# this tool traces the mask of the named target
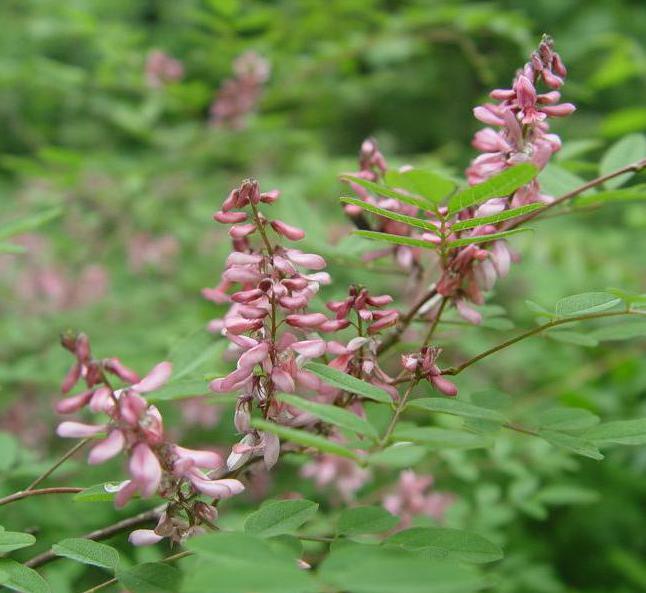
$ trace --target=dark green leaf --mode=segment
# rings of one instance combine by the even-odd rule
[[[407,468],[415,465],[424,458],[427,452],[425,447],[409,444],[411,443],[397,443],[380,451],[370,454],[367,458],[367,462],[372,465],[377,465],[398,468]]]
[[[382,507],[378,506],[362,506],[345,509],[340,516],[337,525],[337,533],[341,535],[351,536],[353,535],[379,533],[388,531],[396,526],[399,522],[399,518],[394,516],[388,512]]]
[[[559,407],[546,410],[533,415],[535,425],[542,428],[559,431],[573,431],[584,430],[596,425],[599,421],[599,417],[586,409],[569,407]]]
[[[583,456],[598,460],[605,458],[600,452],[595,444],[585,434],[585,439],[573,436],[565,433],[548,430],[541,430],[538,435],[551,444]]]
[[[358,199],[342,197],[341,201],[345,203],[357,206],[369,212],[376,214],[385,218],[406,224],[413,227],[420,228],[426,231],[438,234],[439,230],[437,226],[428,221],[420,219],[410,216],[401,214],[376,206],[372,204]]]
[[[281,500],[264,504],[260,509],[249,515],[244,524],[245,531],[265,537],[269,537],[292,532],[314,516],[318,509],[318,504],[308,500],[299,499],[295,500]]]
[[[407,236],[363,230],[352,231],[354,235],[360,236],[368,239],[390,243],[400,245],[425,248],[426,249],[436,249],[438,244],[421,239],[415,239]]]
[[[2,554],[33,545],[36,541],[36,538],[30,534],[18,532],[4,531],[0,531],[0,554]]]
[[[407,407],[426,411],[437,412],[460,416],[470,418],[476,418],[503,423],[507,421],[506,417],[498,411],[485,408],[454,398],[445,398],[436,397],[430,398],[415,399],[409,402]]]
[[[50,586],[36,571],[10,559],[0,559],[0,571],[9,577],[4,581],[3,586],[15,591],[22,593],[51,593]]]
[[[486,563],[500,560],[503,556],[502,550],[496,545],[480,535],[459,529],[421,527],[406,530],[389,537],[384,544],[399,546],[409,550],[427,550],[432,552],[432,558],[447,558],[464,562],[481,563]]]
[[[462,220],[457,222],[451,226],[452,231],[456,232],[488,224],[496,224],[503,221],[525,215],[539,209],[544,208],[544,204],[535,203],[516,208],[505,210],[501,212],[487,216]]]
[[[598,444],[606,444],[610,443],[626,445],[642,445],[646,444],[646,418],[639,418],[632,420],[616,421],[603,423],[589,430],[583,435],[586,439]]]
[[[447,248],[455,248],[467,245],[488,242],[509,237],[520,233],[532,231],[534,229],[522,227],[522,228],[512,229],[488,234],[461,238],[447,243]]]
[[[450,448],[467,449],[485,447],[491,444],[489,440],[480,435],[469,432],[435,427],[403,426],[398,426],[393,433],[393,437],[399,441],[410,441],[416,443],[423,444],[427,447],[438,449]]]
[[[181,582],[181,572],[176,568],[160,562],[156,563],[151,563],[140,564],[126,570],[118,571],[116,576],[120,584],[124,587],[131,593],[177,593]]]
[[[82,538],[70,538],[53,545],[52,550],[56,555],[66,557],[82,563],[96,566],[114,571],[119,563],[119,553],[113,548],[105,544]]]

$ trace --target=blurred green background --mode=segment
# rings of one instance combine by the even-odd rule
[[[179,338],[200,330],[214,314],[214,306],[201,298],[199,289],[216,283],[229,243],[210,218],[229,190],[247,176],[257,177],[264,189],[280,187],[282,218],[307,230],[306,246],[326,255],[336,281],[330,295],[351,281],[396,291],[402,276],[366,273],[350,242],[339,243],[349,227],[336,200],[343,190],[337,175],[353,169],[361,140],[374,134],[391,164],[433,164],[457,175],[475,154],[469,143],[479,125],[470,113],[491,88],[507,85],[545,32],[552,35],[569,71],[563,99],[577,104],[578,112],[553,127],[565,143],[545,181],[556,193],[597,174],[599,157],[618,137],[646,130],[646,7],[641,0],[446,1],[382,0],[181,0],[4,0],[0,5],[0,218],[3,222],[61,205],[62,215],[37,231],[19,238],[25,254],[0,256],[0,427],[22,444],[16,455],[22,469],[0,478],[2,493],[20,487],[61,444],[53,435],[51,404],[68,360],[57,344],[57,334],[68,327],[86,330],[98,355],[118,357],[141,372],[162,358]],[[508,551],[496,591],[618,593],[646,590],[646,522],[644,518],[646,450],[611,450],[605,462],[582,461],[511,437],[486,456],[444,455],[434,468],[439,487],[459,494],[453,520],[493,533]],[[533,236],[513,243],[524,259],[492,297],[521,328],[533,322],[524,299],[549,305],[563,295],[615,286],[645,292],[646,207],[635,202],[541,222]],[[609,342],[591,349],[539,339],[509,351],[474,370],[462,388],[503,388],[524,406],[540,398],[585,406],[607,419],[646,416],[646,371],[644,342]],[[249,50],[266,59],[272,69],[256,103],[237,128],[209,124],[209,112],[216,90],[233,75],[232,61]],[[39,525],[52,540],[105,523],[118,515],[109,505],[85,516],[57,501],[24,502],[6,523]],[[485,328],[465,329],[458,335],[448,325],[443,334],[449,356],[466,356],[501,340],[506,332]],[[184,66],[181,79],[151,85],[145,72],[153,50],[161,50]],[[71,468],[67,478],[87,485],[115,477],[115,464],[106,470]],[[78,574],[62,565],[49,568],[56,592],[65,593]],[[230,416],[227,410],[215,440],[231,442]],[[178,427],[188,422],[176,405],[168,408]],[[4,470],[13,466],[13,446],[6,440]],[[202,428],[194,440],[212,442],[214,429]],[[43,527],[42,514],[57,509]]]

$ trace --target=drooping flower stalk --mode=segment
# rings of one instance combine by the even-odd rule
[[[67,334],[62,339],[63,345],[75,355],[77,359],[64,381],[62,391],[67,394],[82,377],[89,389],[59,402],[56,407],[59,413],[74,413],[87,406],[92,412],[106,414],[108,421],[96,425],[64,420],[58,427],[57,435],[67,438],[86,438],[105,434],[89,452],[88,459],[89,464],[101,464],[123,452],[127,454],[130,479],[121,484],[115,496],[115,502],[118,507],[124,506],[136,493],[146,499],[157,494],[170,502],[155,530],[139,530],[131,533],[131,541],[137,545],[154,543],[167,536],[178,542],[193,534],[201,531],[217,517],[216,508],[196,499],[200,494],[215,499],[227,498],[243,491],[245,487],[238,480],[220,477],[225,474],[223,458],[214,451],[187,449],[167,440],[164,433],[162,417],[157,407],[147,402],[144,396],[161,388],[170,378],[173,366],[167,362],[159,363],[142,379],[116,359],[97,360],[92,357],[89,341],[84,334],[75,335]],[[112,373],[127,384],[124,388],[114,390],[105,373]]]

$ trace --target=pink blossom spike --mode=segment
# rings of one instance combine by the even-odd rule
[[[226,224],[230,224],[241,223],[247,220],[247,214],[243,212],[229,212],[217,211],[213,216],[214,220],[221,223]]]
[[[257,228],[255,224],[241,224],[230,227],[229,234],[233,239],[240,239],[245,237],[255,232]]]
[[[441,375],[437,375],[430,378],[431,383],[442,393],[448,396],[453,397],[457,395],[458,391],[457,387],[450,381]]]
[[[298,314],[288,315],[285,319],[286,323],[294,327],[305,329],[314,329],[329,320],[322,313],[311,313],[309,314]]]
[[[269,356],[269,346],[267,342],[261,342],[241,355],[238,362],[238,368],[242,369],[251,370],[255,365],[264,361]]]
[[[107,438],[102,441],[90,450],[88,457],[88,463],[92,465],[100,464],[117,455],[123,450],[125,443],[125,438],[123,433],[120,429],[115,429],[110,432]]]
[[[94,436],[106,430],[106,425],[90,425],[72,421],[64,421],[57,428],[57,435],[64,438],[86,438]]]
[[[322,270],[327,266],[324,258],[315,254],[308,254],[295,250],[287,250],[287,255],[288,259],[297,265],[313,270]]]
[[[176,454],[181,458],[189,459],[198,467],[208,469],[216,469],[223,466],[224,462],[223,458],[217,453],[213,451],[188,449],[177,445],[174,448]]]
[[[136,546],[144,546],[153,545],[159,542],[164,539],[164,538],[156,533],[152,530],[146,529],[139,529],[131,532],[127,540],[132,544]]]
[[[271,379],[274,384],[278,389],[280,391],[287,393],[293,393],[295,390],[295,385],[292,376],[283,369],[279,367],[274,367],[271,372]]]
[[[138,374],[122,364],[118,358],[111,358],[104,361],[104,366],[107,371],[119,377],[123,381],[130,384],[138,382],[139,378]]]
[[[172,363],[168,362],[161,362],[154,367],[142,380],[131,387],[131,389],[139,393],[149,393],[158,389],[168,382],[172,373]]]
[[[289,225],[282,221],[278,220],[274,220],[270,223],[275,232],[293,241],[297,241],[303,239],[305,235],[304,231],[296,227]]]
[[[162,470],[158,458],[147,444],[143,443],[138,443],[134,448],[131,455],[129,465],[129,471],[133,480],[141,494],[145,498],[152,496],[157,490],[161,481],[162,475]]]
[[[89,390],[73,396],[72,396],[60,401],[56,402],[55,407],[56,412],[60,414],[67,414],[76,412],[80,410],[89,403],[94,394],[94,390]]]
[[[316,358],[324,355],[326,350],[326,344],[324,340],[318,339],[308,340],[292,343],[290,348],[297,353],[307,358]]]

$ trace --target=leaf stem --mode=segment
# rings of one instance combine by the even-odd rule
[[[51,487],[53,488],[36,489],[20,491],[0,499],[0,506],[3,506],[12,502],[33,496],[47,495],[52,494],[74,494],[83,491],[83,488],[77,487]]]
[[[395,428],[399,418],[405,407],[412,391],[419,381],[419,377],[414,377],[411,381],[402,397],[398,403],[393,416],[380,442],[380,448],[385,447]]]
[[[447,368],[442,371],[442,375],[456,375],[477,362],[506,348],[525,339],[533,336],[549,329],[573,322],[610,317],[630,315],[646,315],[646,312],[630,310],[619,311],[603,312],[587,314],[565,318],[555,320],[529,330],[513,338],[507,340],[477,355],[457,366]]]
[[[89,442],[93,439],[90,438],[86,438],[77,443],[60,458],[48,469],[31,483],[25,490],[28,491],[33,490],[38,485],[48,478],[51,475],[66,461]]]

